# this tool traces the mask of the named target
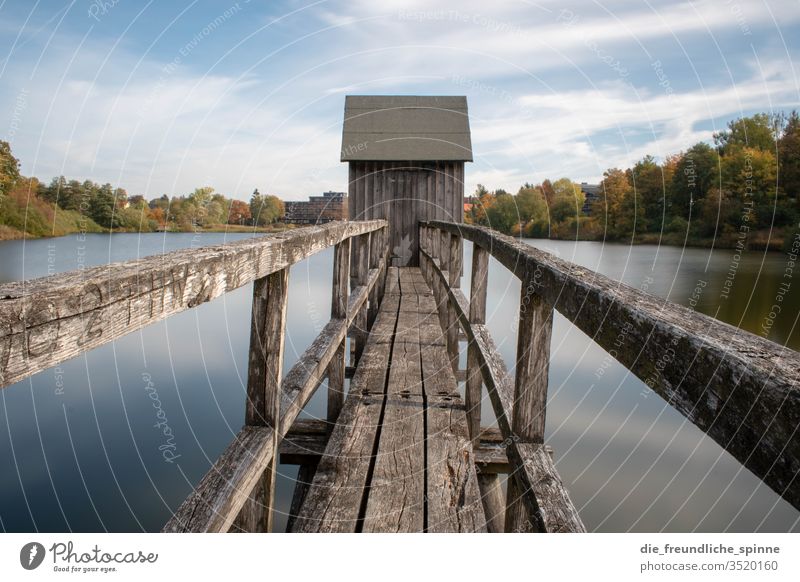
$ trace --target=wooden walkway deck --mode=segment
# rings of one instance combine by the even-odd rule
[[[341,414],[334,428],[292,529],[300,532],[484,532],[486,525],[463,399],[459,395],[434,297],[418,268],[391,268],[387,277],[386,292],[355,373]]]

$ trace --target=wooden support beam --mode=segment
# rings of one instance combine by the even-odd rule
[[[294,523],[298,515],[313,480],[318,464],[318,459],[317,459],[299,466],[289,513],[286,526],[286,533],[293,531]]]
[[[267,426],[272,428],[272,449],[277,450],[279,443],[280,394],[285,338],[286,313],[288,301],[289,267],[254,281],[249,358],[246,413],[245,420],[247,426]],[[272,532],[276,463],[274,457],[257,483],[236,519],[235,527],[243,531],[258,532]]]
[[[381,233],[384,231],[376,231],[369,236],[369,254],[368,256],[369,270],[377,267],[383,255],[383,247]],[[378,312],[379,304],[379,293],[380,289],[377,284],[373,288],[370,294],[366,325],[368,330],[371,329]]]
[[[334,247],[332,298],[331,319],[341,319],[346,317],[348,298],[351,248],[350,239],[346,239]],[[343,338],[328,368],[328,384],[327,419],[331,427],[336,422],[344,402],[344,396],[346,357],[346,339]]]
[[[465,400],[468,423],[473,444],[478,443],[481,416],[482,382],[479,348],[474,342],[469,342],[467,359]],[[475,244],[473,248],[469,318],[470,324],[485,325],[488,284],[488,252]]]
[[[439,266],[444,276],[435,278],[438,290],[438,295],[437,299],[439,316],[441,325],[446,335],[448,328],[448,302],[449,274],[450,254],[449,250],[450,234],[445,231],[436,231],[435,236],[439,243]]]
[[[507,511],[513,506],[516,516],[510,519],[506,514],[506,531],[532,531],[554,533],[580,533],[586,530],[553,464],[552,455],[545,446],[537,443],[515,443],[513,447],[508,447],[509,454],[515,473],[508,481],[509,491],[512,483],[517,483],[515,489],[522,492],[521,500],[523,507],[515,502],[509,505]],[[509,520],[515,525],[515,529],[508,530]]]
[[[536,291],[536,280],[530,276],[522,279],[518,320],[518,336],[516,358],[516,372],[512,427],[512,438],[519,443],[543,444],[544,436],[551,337],[552,331],[553,309]],[[515,471],[507,485],[506,532],[533,531],[535,521],[523,497],[525,481],[517,476]]]
[[[522,442],[543,443],[544,437],[551,339],[553,319],[553,307],[537,292],[535,279],[527,278],[522,281],[519,316],[514,406],[512,429],[513,435]]]
[[[319,460],[324,453],[329,437],[329,425],[325,420],[309,419],[298,419],[289,431],[281,441],[279,464],[303,465],[314,463]],[[478,445],[474,447],[474,461],[477,472],[484,475],[503,474],[510,472],[510,466],[506,451],[505,440],[498,429],[494,427],[482,427],[480,431],[480,440]],[[552,449],[545,445],[545,449],[552,458]]]
[[[505,499],[500,478],[497,474],[486,474],[478,473],[478,480],[486,521],[488,533],[503,533],[505,530],[504,525],[505,503]]]
[[[446,300],[446,326],[447,349],[448,353],[454,373],[458,372],[459,354],[459,342],[458,338],[460,329],[454,307]],[[448,286],[451,288],[460,288],[460,276],[462,258],[460,254],[460,236],[447,234],[446,236],[447,242],[446,252],[448,253]]]
[[[355,238],[355,261],[353,274],[356,286],[362,286],[366,284],[366,279],[368,274],[370,258],[370,244],[371,232]],[[368,334],[367,321],[367,306],[365,305],[356,315],[353,326],[352,338],[354,345],[354,358],[352,365],[357,366],[363,352],[364,347],[366,343]]]

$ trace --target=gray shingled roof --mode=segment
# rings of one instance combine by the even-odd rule
[[[418,161],[427,160],[450,161],[473,161],[466,96],[346,96],[342,142],[341,161]]]

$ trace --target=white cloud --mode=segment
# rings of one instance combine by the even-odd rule
[[[167,59],[135,54],[133,43],[124,43],[108,54],[110,43],[92,38],[74,55],[80,40],[61,31],[55,35],[32,79],[30,65],[38,59],[50,30],[39,36],[25,35],[27,47],[9,61],[0,91],[0,105],[10,118],[19,89],[28,88],[26,108],[18,121],[13,146],[27,173],[47,178],[60,173],[121,184],[134,194],[182,193],[206,183],[229,195],[247,197],[254,186],[296,199],[326,188],[346,188],[346,169],[337,159],[344,92],[465,93],[470,100],[476,163],[467,170],[468,191],[478,183],[514,190],[521,182],[565,175],[583,179],[598,177],[606,167],[630,164],[647,152],[663,156],[710,136],[699,124],[712,118],[719,126],[745,110],[792,107],[798,100],[798,86],[791,69],[791,56],[774,47],[745,61],[730,61],[738,81],[691,82],[690,61],[668,71],[678,89],[667,97],[649,68],[653,58],[637,43],[643,39],[693,35],[740,33],[744,22],[754,33],[748,42],[769,38],[771,13],[781,14],[783,27],[800,17],[795,4],[771,3],[769,11],[754,3],[742,3],[740,14],[713,2],[670,4],[617,3],[609,15],[595,5],[567,27],[559,17],[560,3],[452,3],[455,15],[427,17],[427,2],[369,3],[365,1],[336,6],[325,4],[270,28],[269,35],[292,31],[287,42],[308,34],[308,41],[290,45],[261,62],[276,46],[257,52],[263,37],[258,37],[207,73],[184,64],[165,74]],[[598,41],[608,53],[648,72],[647,77],[631,75],[625,81],[585,46],[587,37]],[[722,65],[719,55],[691,54],[700,74]],[[423,11],[418,18],[399,11]]]

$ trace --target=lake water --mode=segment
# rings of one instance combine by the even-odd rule
[[[243,424],[251,290],[249,286],[137,332],[0,391],[0,529],[7,531],[158,531],[240,429]],[[554,323],[546,439],[554,448],[558,469],[590,531],[798,531],[800,514],[674,410],[561,316]],[[800,284],[785,293],[779,316],[769,317],[787,266],[785,254],[748,251],[736,262],[731,251],[535,240],[528,243],[632,285],[687,306],[698,281],[703,289],[695,309],[758,334],[766,326],[770,339],[798,350],[800,343],[796,324],[800,308]],[[86,266],[141,257],[186,247],[216,244],[248,235],[202,234],[88,235],[83,243],[77,237],[0,243],[0,282],[28,279]],[[329,320],[332,253],[329,249],[295,266],[291,270],[285,369],[289,368]],[[491,262],[488,323],[507,363],[513,364],[516,339],[511,330],[518,305],[519,282],[498,264]],[[293,466],[279,467],[276,526],[283,529],[296,471]],[[324,385],[307,407],[306,415],[324,415]],[[175,439],[165,442],[156,414],[171,427]],[[465,245],[465,264],[468,278],[472,247]],[[722,293],[733,267],[735,273],[729,294]],[[485,401],[484,423],[492,423],[489,404]],[[155,410],[150,394],[156,392],[162,411]],[[161,451],[169,449],[175,458],[167,463]]]

